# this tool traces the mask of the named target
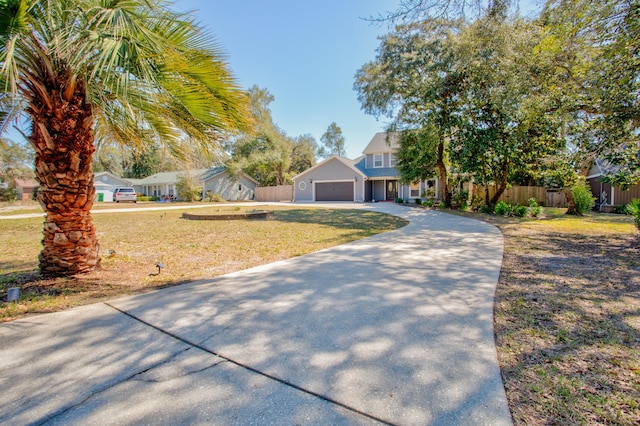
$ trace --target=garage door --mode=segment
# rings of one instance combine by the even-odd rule
[[[353,182],[332,182],[330,183],[317,183],[315,188],[316,192],[316,201],[354,201],[354,186]]]

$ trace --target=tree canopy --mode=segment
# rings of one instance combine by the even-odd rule
[[[234,139],[230,147],[231,157],[226,163],[232,175],[236,175],[242,171],[257,179],[261,186],[282,185],[291,183],[291,178],[302,171],[315,164],[316,140],[310,135],[303,135],[296,138],[290,137],[274,123],[269,105],[276,99],[268,90],[254,85],[248,91],[251,112],[254,122],[254,128],[248,132],[244,132]]]
[[[346,154],[345,139],[342,133],[342,129],[333,121],[328,127],[321,137],[321,145],[318,150],[318,156],[325,158],[335,155],[344,157]]]
[[[406,0],[394,13],[382,18],[397,24],[381,40],[376,58],[356,72],[354,87],[365,113],[393,118],[388,130],[404,132],[399,153],[398,167],[404,180],[423,179],[432,171],[438,170],[442,182],[446,185],[447,170],[464,175],[485,186],[485,201],[493,206],[506,187],[514,183],[554,180],[553,184],[576,182],[577,172],[595,158],[606,159],[614,166],[608,180],[623,187],[640,182],[640,119],[638,113],[640,90],[640,5],[637,1],[613,0],[594,2],[583,0],[549,0],[539,18],[529,20],[517,17],[515,1]],[[488,184],[496,185],[497,190],[492,199],[488,199]],[[569,166],[575,167],[573,173],[567,172]]]

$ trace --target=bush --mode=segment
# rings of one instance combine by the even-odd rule
[[[590,210],[595,206],[595,202],[596,198],[593,196],[591,191],[584,181],[578,183],[571,188],[571,193],[573,197],[577,214],[581,215]]]
[[[417,205],[421,205],[422,204],[422,200],[420,198],[416,198],[415,200],[415,204]]]
[[[17,193],[15,189],[13,188],[0,188],[0,201],[16,201],[17,199]]]
[[[139,201],[143,202],[156,201],[152,199],[155,197],[149,196],[140,195],[138,194],[136,198],[138,202]]]
[[[488,205],[484,204],[485,205],[481,205],[479,209],[481,213],[489,214],[493,213],[492,209]]]
[[[533,198],[529,198],[528,203],[529,205],[528,212],[531,217],[535,218],[539,216],[541,212],[541,208],[538,204],[535,198],[531,197]]]
[[[512,209],[511,213],[515,216],[520,217],[524,217],[527,215],[528,211],[528,207],[521,205],[516,205],[512,207]]]
[[[208,190],[206,193],[206,201],[211,202],[220,202],[224,201],[224,200],[221,195]]]
[[[452,200],[457,204],[461,206],[464,204],[466,206],[469,195],[469,192],[464,190],[458,192],[453,195]]]
[[[640,199],[633,199],[630,203],[625,206],[625,210],[626,214],[633,216],[637,227],[640,231]]]
[[[495,214],[500,216],[504,216],[508,215],[511,209],[510,205],[503,201],[501,201],[496,204],[494,211]]]
[[[400,204],[403,203],[403,199],[399,197],[398,196],[395,200],[395,202]]]
[[[434,203],[434,201],[430,199],[423,201],[422,204],[423,205],[427,207],[433,207]]]

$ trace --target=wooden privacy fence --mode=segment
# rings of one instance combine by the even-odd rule
[[[544,205],[547,207],[567,207],[567,199],[565,193],[561,191],[547,191],[546,196],[546,202]]]
[[[257,187],[255,189],[255,200],[258,201],[268,202],[293,201],[293,185],[279,185],[281,186]]]
[[[566,207],[567,200],[565,194],[560,191],[547,191],[546,187],[532,186],[513,186],[510,188],[506,189],[500,198],[500,200],[514,204],[527,205],[530,198],[534,198],[538,204],[548,207]],[[489,196],[491,197],[495,194],[496,190],[495,186],[489,186]]]

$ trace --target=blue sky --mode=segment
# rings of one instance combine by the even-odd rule
[[[379,43],[377,37],[387,32],[386,26],[373,25],[362,19],[397,8],[398,0],[332,0],[316,1],[282,0],[267,1],[261,0],[178,0],[177,7],[181,10],[193,10],[199,21],[213,33],[227,54],[229,64],[241,87],[248,88],[254,84],[267,89],[276,98],[271,107],[275,123],[291,137],[309,133],[319,142],[321,136],[332,122],[336,122],[341,128],[346,141],[347,156],[353,158],[359,156],[374,134],[384,128],[384,118],[379,121],[361,111],[356,92],[352,88],[354,75],[361,66],[375,58],[375,50]]]
[[[345,136],[347,157],[357,158],[376,132],[383,131],[387,120],[384,116],[378,121],[361,110],[353,84],[355,72],[366,63],[373,60],[379,43],[378,37],[388,32],[387,25],[374,24],[362,18],[379,15],[397,8],[400,0],[330,0],[316,1],[294,0],[176,0],[176,9],[183,11],[192,11],[200,23],[213,34],[223,50],[239,85],[245,89],[255,85],[267,89],[276,98],[271,107],[275,123],[291,137],[311,133],[319,143],[321,136],[332,122],[336,122]],[[7,136],[17,141],[23,140],[16,132],[10,132]],[[520,4],[539,3],[543,0],[523,0]]]

